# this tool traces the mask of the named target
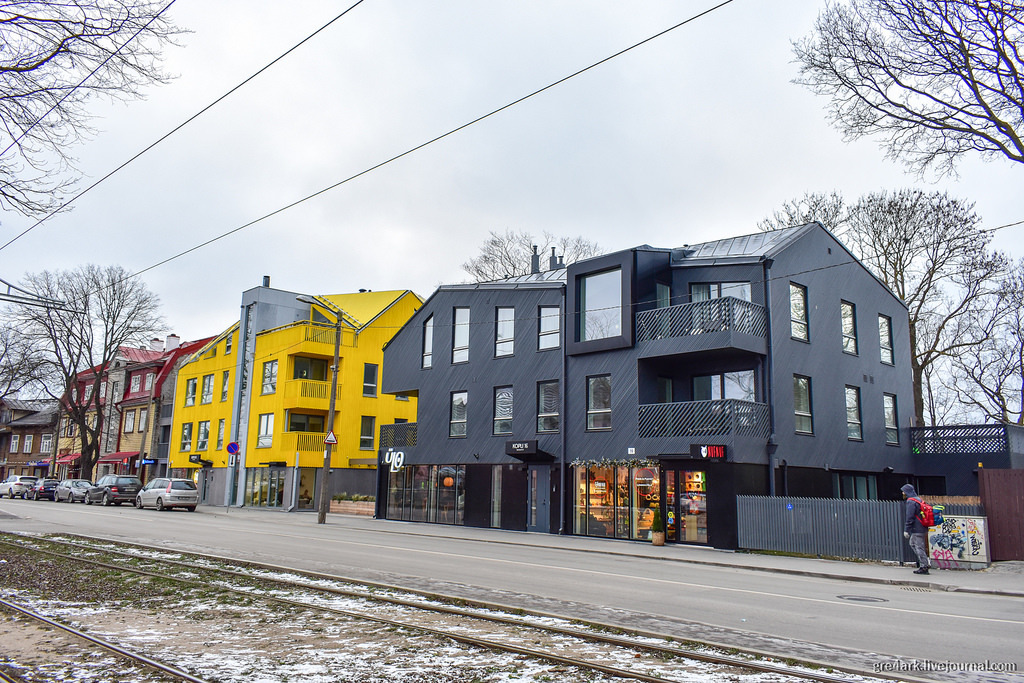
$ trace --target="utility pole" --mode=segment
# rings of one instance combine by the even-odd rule
[[[320,487],[318,515],[318,524],[325,524],[329,505],[329,491],[328,482],[331,466],[331,458],[332,448],[336,440],[334,432],[335,405],[337,386],[338,372],[340,361],[340,349],[342,317],[340,311],[336,311],[334,350],[334,356],[332,368],[332,376],[328,414],[328,432],[325,442],[324,459]]]

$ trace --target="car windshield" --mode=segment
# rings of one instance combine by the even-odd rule
[[[19,479],[23,482],[33,482],[37,481],[37,477],[26,476],[24,476]]]
[[[130,477],[122,477],[117,480],[116,484],[119,486],[126,486],[137,485],[140,483],[137,479]]]
[[[171,481],[171,488],[177,490],[196,490],[196,485],[191,481],[188,480],[184,481]]]
[[[71,482],[71,486],[78,488],[87,488],[91,486],[90,482],[83,480],[76,480]]]

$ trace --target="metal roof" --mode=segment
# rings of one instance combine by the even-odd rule
[[[686,245],[672,250],[671,261],[672,265],[706,265],[710,263],[724,261],[755,261],[776,253],[806,232],[814,228],[817,224],[811,223],[799,226],[723,239],[692,245]]]

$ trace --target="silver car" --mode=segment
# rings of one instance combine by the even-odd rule
[[[198,490],[194,482],[189,479],[165,478],[157,478],[150,481],[140,490],[135,499],[135,506],[140,509],[147,507],[154,507],[158,510],[165,510],[177,507],[181,507],[194,512],[198,503]]]
[[[27,493],[35,484],[39,477],[24,475],[11,475],[0,484],[0,497],[6,496],[12,499],[19,495],[24,500]]]
[[[65,479],[60,482],[57,487],[55,493],[55,500],[58,502],[65,501],[71,503],[78,501],[84,502],[86,493],[93,483],[83,479]]]

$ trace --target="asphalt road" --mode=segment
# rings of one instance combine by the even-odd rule
[[[331,515],[326,525],[316,525],[316,514],[218,508],[169,512],[3,499],[0,503],[0,530],[45,533],[76,533],[215,554],[490,601],[668,635],[868,670],[880,662],[1012,663],[1024,673],[1024,598],[982,595],[709,566],[644,555],[645,544],[571,537],[542,537],[543,547],[531,543],[538,535],[386,521]],[[964,681],[1024,681],[1024,675],[910,671],[906,677]]]

